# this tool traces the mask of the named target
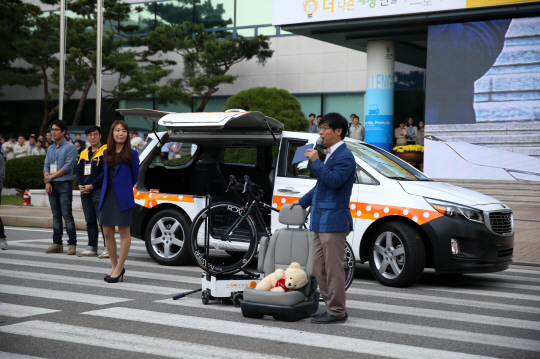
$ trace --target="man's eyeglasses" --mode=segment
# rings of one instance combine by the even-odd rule
[[[324,131],[328,130],[329,128],[330,130],[330,127],[325,125],[324,126],[320,126],[320,129]]]
[[[52,127],[51,132],[57,132],[62,130],[58,128],[57,128],[53,128]]]

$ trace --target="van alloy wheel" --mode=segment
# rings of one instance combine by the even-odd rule
[[[380,274],[386,278],[390,279],[394,279],[400,275],[405,264],[405,256],[403,244],[399,237],[394,232],[383,232],[376,238],[373,250],[374,251],[373,256],[375,263],[375,265]]]
[[[189,230],[189,222],[184,214],[176,210],[169,209],[158,212],[154,215],[148,224],[146,231],[145,239],[147,251],[154,261],[160,264],[167,265],[177,265],[186,263],[190,260],[190,255],[186,245],[187,243],[185,240]]]
[[[389,222],[381,225],[375,230],[369,249],[369,262],[371,271],[374,276],[381,284],[394,287],[407,287],[417,282],[421,276],[423,272],[426,260],[426,255],[424,243],[418,231],[413,225],[400,222]]]

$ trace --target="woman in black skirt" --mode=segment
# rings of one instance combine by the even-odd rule
[[[131,242],[130,229],[132,222],[132,210],[135,206],[133,188],[138,180],[139,170],[139,160],[137,151],[130,148],[129,141],[129,128],[125,122],[117,120],[112,124],[108,139],[107,148],[104,152],[104,177],[99,207],[99,221],[103,228],[107,250],[112,266],[111,271],[103,279],[111,284],[122,280],[125,272],[124,264],[130,249]],[[120,255],[117,257],[117,246],[115,238],[115,226],[117,226],[120,234]]]

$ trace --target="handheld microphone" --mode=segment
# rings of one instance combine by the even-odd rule
[[[322,144],[323,141],[321,137],[317,138],[317,139],[313,149],[316,150],[319,148],[326,149],[327,147]]]

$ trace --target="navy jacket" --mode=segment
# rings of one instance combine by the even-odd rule
[[[356,164],[354,156],[346,146],[342,143],[330,156],[325,165],[319,158],[311,163],[310,170],[314,172],[318,178],[317,183],[314,188],[304,195],[299,201],[302,207],[306,208],[311,205],[311,218],[310,229],[314,232],[330,233],[343,232],[349,232],[348,224],[353,230],[353,224],[349,206],[354,180],[356,168]]]
[[[96,189],[100,189],[102,186],[104,174],[103,170],[104,168],[103,160],[104,158],[104,152],[107,146],[106,144],[105,144],[92,154],[92,158],[89,158],[89,148],[82,151],[79,157],[79,161],[76,167],[76,175],[77,185],[92,185]],[[91,164],[91,168],[90,175],[84,175],[84,169],[86,164]]]
[[[116,166],[113,181],[114,187],[120,207],[121,211],[124,211],[129,209],[135,207],[134,195],[133,190],[133,186],[137,183],[139,174],[139,158],[136,150],[131,150],[132,156],[131,164],[129,166],[123,161]],[[99,209],[101,209],[107,187],[109,168],[108,164],[104,160],[104,173],[103,182],[99,206]],[[106,151],[105,149],[103,158],[105,158]]]

